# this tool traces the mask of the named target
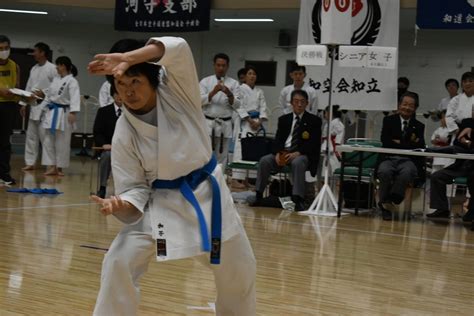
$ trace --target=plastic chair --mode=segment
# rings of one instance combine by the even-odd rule
[[[374,179],[375,168],[378,161],[378,153],[364,152],[352,152],[348,153],[342,153],[344,156],[344,180],[347,179],[359,182],[359,168],[361,168],[361,172],[360,183],[369,183],[368,194],[368,205],[369,207],[373,206],[374,188],[375,184]],[[346,143],[348,145],[355,145],[371,147],[382,147],[381,141],[376,139],[362,138],[349,138]],[[341,168],[337,168],[333,174],[336,179],[341,176]],[[358,214],[358,202],[354,201],[356,204],[356,214]]]

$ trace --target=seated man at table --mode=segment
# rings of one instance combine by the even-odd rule
[[[302,90],[294,90],[291,94],[291,103],[293,111],[279,118],[274,144],[273,153],[260,158],[256,184],[256,202],[252,205],[257,207],[263,196],[264,191],[271,173],[278,171],[286,165],[290,165],[293,186],[292,191],[292,199],[295,204],[295,211],[304,211],[305,173],[308,169],[313,177],[316,175],[320,153],[321,141],[321,125],[322,123],[320,118],[306,111],[309,99],[306,91]]]
[[[113,85],[110,88],[110,95],[113,96],[114,103],[108,105],[100,108],[97,112],[93,127],[94,141],[96,147],[102,147],[99,165],[100,172],[99,189],[96,195],[102,198],[105,198],[108,177],[110,176],[111,170],[111,145],[116,123],[121,114],[122,101]]]
[[[381,162],[378,167],[377,172],[377,176],[380,182],[379,197],[379,206],[382,212],[382,216],[384,220],[392,220],[392,215],[391,210],[393,206],[401,203],[404,199],[405,191],[408,186],[413,183],[417,177],[424,178],[424,158],[391,154],[386,154],[381,157]],[[400,97],[397,113],[384,118],[382,127],[381,140],[384,148],[405,149],[412,149],[425,148],[424,133],[424,124],[415,119],[415,113],[418,106],[418,99],[416,94],[411,92],[407,92]]]
[[[470,193],[474,194],[474,161],[457,159],[454,163],[434,173],[431,178],[430,207],[437,210],[426,217],[430,218],[448,218],[450,215],[449,204],[446,192],[446,186],[453,183],[453,180],[458,177],[467,177],[467,185]],[[463,153],[474,154],[474,147],[472,143],[474,135],[472,131],[474,128],[474,118],[468,118],[461,121],[459,132],[454,143],[454,145],[460,148],[459,151]],[[474,221],[474,203],[471,197],[468,207],[468,211],[463,217],[463,221]]]

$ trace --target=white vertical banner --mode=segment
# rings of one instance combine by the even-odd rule
[[[366,51],[360,47],[353,50],[352,55],[346,56],[344,60],[340,60],[341,55],[338,51],[337,59],[334,64],[332,104],[339,104],[342,109],[359,110],[394,110],[397,106],[397,86],[399,19],[399,0],[352,0],[351,13],[351,46],[377,46],[391,48],[376,56],[385,56],[386,63],[382,66],[381,61],[370,64],[369,47]],[[316,45],[322,43],[322,17],[323,3],[327,1],[331,5],[345,7],[345,0],[301,0],[298,37],[298,45]],[[318,91],[320,109],[328,105],[329,79],[329,65],[324,66],[308,66],[306,81]],[[362,68],[353,65],[358,63],[368,65]],[[355,53],[362,60],[356,61]],[[392,57],[387,61],[388,56]]]

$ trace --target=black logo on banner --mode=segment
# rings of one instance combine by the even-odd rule
[[[363,13],[364,5],[366,14],[361,25],[354,31],[351,40],[351,45],[372,46],[375,42],[379,34],[381,22],[381,8],[378,0],[353,0],[352,5],[352,16],[353,18]],[[315,43],[321,43],[321,12],[323,0],[317,0],[312,11],[312,32]],[[337,3],[338,0],[334,1]]]

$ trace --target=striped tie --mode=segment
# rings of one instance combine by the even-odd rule
[[[289,150],[291,152],[295,152],[298,147],[300,133],[299,129],[300,125],[300,117],[298,116],[296,116],[292,135],[291,146]]]

